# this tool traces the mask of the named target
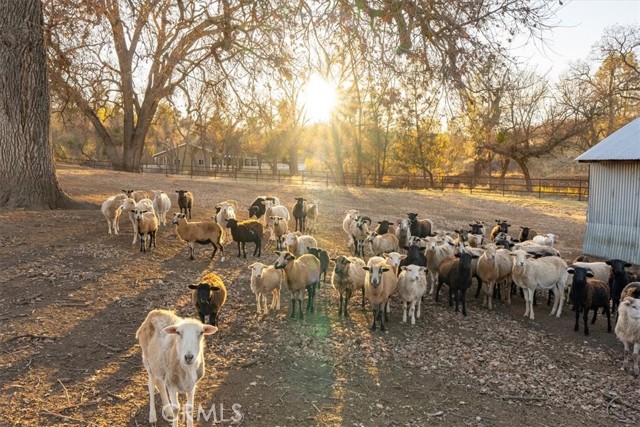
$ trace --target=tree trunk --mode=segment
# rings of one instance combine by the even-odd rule
[[[0,1],[0,165],[0,207],[36,209],[48,209],[80,207],[63,192],[58,182],[53,161],[53,150],[49,138],[49,101],[45,49],[42,29],[43,21],[41,0]]]
[[[343,166],[343,162],[341,140],[335,119],[332,119],[331,121],[332,143],[336,162],[335,169],[336,183],[343,186],[346,186],[346,184]]]
[[[509,168],[511,159],[508,157],[504,157],[502,160],[502,162],[500,178],[504,179]]]
[[[525,158],[516,158],[518,159],[514,159],[521,169],[524,175],[527,191],[531,192],[533,189],[532,182],[529,169],[528,170],[527,159]]]

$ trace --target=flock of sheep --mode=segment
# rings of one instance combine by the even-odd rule
[[[632,354],[634,375],[640,375],[640,282],[630,282],[629,263],[616,259],[600,262],[590,262],[583,257],[568,265],[554,246],[557,236],[551,234],[539,235],[531,228],[521,227],[517,240],[509,235],[510,223],[499,219],[487,234],[484,222],[474,221],[468,230],[436,230],[432,221],[411,213],[395,223],[383,219],[373,227],[371,218],[352,210],[347,210],[342,225],[347,237],[349,253],[330,259],[312,235],[303,233],[316,231],[319,202],[297,198],[290,212],[277,197],[260,196],[248,208],[250,220],[240,221],[235,217],[240,205],[232,200],[219,203],[211,221],[190,222],[194,198],[189,191],[177,190],[180,213],[175,213],[172,222],[179,238],[188,244],[190,260],[195,258],[195,244],[212,244],[212,259],[219,250],[224,261],[224,244],[229,238],[238,244],[238,256],[246,258],[245,243],[254,243],[254,257],[259,257],[263,246],[275,245],[277,259],[273,265],[255,262],[248,266],[251,271],[250,286],[255,295],[258,315],[267,315],[270,309],[280,310],[280,291],[283,284],[291,295],[290,317],[302,316],[305,289],[307,297],[305,311],[313,314],[315,294],[331,264],[335,267],[330,281],[338,293],[338,316],[349,317],[349,303],[354,292],[362,291],[362,308],[369,301],[373,311],[372,330],[385,330],[390,310],[390,298],[395,294],[403,307],[402,322],[414,324],[421,315],[421,304],[428,290],[437,302],[443,284],[447,285],[450,305],[466,316],[466,293],[476,279],[476,298],[482,293],[482,305],[492,310],[494,294],[510,306],[512,293],[520,289],[525,301],[525,315],[533,321],[536,290],[547,290],[554,299],[551,314],[560,318],[566,294],[575,312],[575,330],[579,331],[579,316],[583,314],[585,335],[589,335],[587,315],[592,309],[594,324],[599,310],[606,314],[610,333],[612,311],[617,315],[615,331],[625,349],[623,366],[626,370]],[[187,425],[192,426],[191,414],[195,384],[204,375],[203,336],[217,332],[219,311],[228,296],[222,278],[213,272],[188,287],[193,290],[192,300],[201,320],[183,319],[168,311],[156,310],[150,312],[136,334],[142,348],[143,361],[149,376],[150,410],[149,422],[155,423],[157,419],[153,397],[155,386],[159,389],[163,404],[164,415],[172,417],[177,427],[178,393],[187,393]],[[145,252],[154,245],[158,224],[166,225],[171,202],[166,193],[124,190],[122,194],[110,197],[102,204],[102,212],[108,223],[108,233],[118,234],[121,213],[127,211],[134,230],[133,244],[140,238],[140,251]],[[365,262],[365,248],[369,248],[371,255]],[[291,218],[296,226],[289,230]]]

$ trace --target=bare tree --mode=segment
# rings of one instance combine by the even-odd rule
[[[38,209],[54,209],[80,206],[65,195],[59,185],[52,157],[53,152],[49,137],[49,101],[46,68],[46,57],[42,27],[42,3],[38,0],[0,1],[0,164],[0,207]]]

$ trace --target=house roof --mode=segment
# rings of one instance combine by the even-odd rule
[[[618,161],[640,161],[640,118],[637,118],[610,135],[575,159],[581,162]]]
[[[171,151],[174,151],[188,144],[184,143],[175,147],[165,150],[158,152],[152,156],[153,158]],[[189,144],[189,145],[192,149],[203,150],[208,152],[213,153],[213,150],[203,147]]]

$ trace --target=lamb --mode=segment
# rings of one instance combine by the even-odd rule
[[[299,307],[299,318],[303,319],[302,305],[304,288],[306,288],[308,301],[307,302],[306,312],[314,313],[314,306],[315,290],[319,282],[320,272],[320,261],[314,256],[310,254],[304,254],[298,258],[291,253],[286,251],[284,252],[276,251],[278,258],[274,265],[276,269],[283,269],[285,274],[285,283],[287,288],[291,294],[291,312],[290,317],[295,319],[295,302],[298,301]]]
[[[320,262],[320,267],[322,282],[326,283],[326,275],[329,265],[330,260],[327,252],[323,249],[311,247],[307,247],[307,252],[315,256]]]
[[[269,201],[265,201],[265,209],[266,227],[273,227],[273,221],[272,216],[278,216],[282,218],[288,223],[290,216],[289,212],[285,206],[278,205],[278,206],[273,205],[273,202]]]
[[[365,241],[370,243],[371,250],[373,255],[380,256],[386,252],[391,252],[398,251],[399,247],[399,242],[397,237],[393,234],[388,233],[380,235],[374,231],[369,233],[366,238]]]
[[[438,281],[438,285],[435,298],[436,302],[439,300],[439,293],[443,283],[447,283],[449,290],[449,307],[453,306],[453,300],[455,300],[455,311],[459,312],[459,302],[461,302],[463,316],[467,316],[466,305],[466,291],[471,286],[472,280],[472,271],[471,264],[473,259],[477,259],[478,255],[473,254],[466,252],[460,252],[449,256],[442,260],[439,270]]]
[[[434,294],[435,284],[438,282],[439,270],[442,260],[448,256],[453,255],[454,249],[454,245],[446,242],[440,237],[436,236],[430,236],[426,238],[427,243],[427,247],[425,251],[425,255],[431,283],[429,295]]]
[[[221,277],[214,273],[208,273],[199,280],[197,284],[191,284],[187,287],[193,290],[192,295],[192,302],[199,316],[202,323],[205,323],[205,316],[208,316],[209,324],[218,327],[220,311],[226,301],[227,295],[226,287]]]
[[[307,206],[306,199],[302,198],[295,198],[296,201],[292,208],[292,214],[295,220],[295,231],[299,231],[304,233],[306,224]]]
[[[509,306],[511,303],[510,294],[512,263],[508,250],[504,249],[498,249],[495,244],[487,244],[483,255],[478,259],[477,266],[477,275],[482,284],[483,296],[483,307],[488,306],[489,311],[493,308],[492,303],[493,295],[495,286],[505,282],[509,285],[506,293]]]
[[[319,211],[318,213],[319,200],[314,200],[307,204],[307,210],[306,219],[310,222],[309,231],[316,232],[317,220]]]
[[[133,228],[133,237],[132,244],[136,243],[138,239],[138,235],[137,222],[134,217],[134,211],[137,210],[154,212],[153,203],[150,199],[143,199],[138,202],[131,198],[125,198],[122,203],[121,210],[129,213],[129,218],[132,224]]]
[[[221,261],[224,262],[224,249],[221,243],[222,237],[222,230],[220,225],[211,221],[195,222],[189,222],[184,213],[174,213],[172,223],[176,225],[176,232],[180,240],[187,242],[189,247],[190,260],[194,260],[195,248],[195,243],[204,244],[212,244],[213,248],[211,259],[213,259],[218,249],[221,251]]]
[[[351,224],[356,220],[359,215],[359,211],[351,209],[353,210],[347,210],[346,213],[345,217],[343,220],[343,229],[348,236],[349,240],[348,244],[350,246],[353,244],[351,232]]]
[[[510,253],[513,258],[512,277],[515,284],[519,287],[523,289],[525,300],[526,309],[524,315],[534,321],[533,302],[534,293],[537,288],[548,290],[552,290],[554,294],[554,303],[551,314],[559,318],[561,314],[564,298],[564,289],[568,274],[567,270],[567,264],[562,258],[554,256],[535,259],[527,259],[534,256],[521,249]]]
[[[621,294],[621,299],[623,299],[627,297],[631,297],[636,299],[640,299],[640,282],[631,282],[624,288]]]
[[[113,228],[113,234],[118,235],[120,218],[122,211],[122,202],[127,198],[126,194],[117,194],[119,195],[112,196],[106,199],[103,203],[101,207],[101,211],[103,215],[106,219],[108,224],[108,232],[111,236]]]
[[[554,243],[558,240],[558,236],[550,233],[548,233],[544,235],[537,235],[532,238],[532,242],[542,246],[548,246],[553,247]]]
[[[193,194],[189,191],[185,190],[176,190],[176,193],[178,193],[178,205],[180,209],[180,213],[188,214],[188,219],[192,219],[191,212],[193,206],[194,200]]]
[[[272,227],[272,239],[275,239],[276,243],[276,250],[283,250],[283,241],[284,237],[288,232],[288,224],[283,217],[277,216],[272,216],[268,218],[272,221],[273,226]]]
[[[364,257],[364,243],[369,233],[369,227],[371,223],[371,219],[366,216],[358,216],[356,220],[351,224],[351,233],[352,241],[354,245],[354,255]]]
[[[163,191],[155,190],[154,192],[153,207],[156,215],[160,223],[165,226],[167,225],[167,220],[166,216],[171,208],[171,201],[167,194]]]
[[[238,257],[241,257],[241,245],[242,247],[242,255],[246,260],[246,252],[245,248],[247,242],[253,242],[255,245],[253,256],[261,257],[261,251],[263,236],[263,227],[261,223],[255,220],[247,220],[239,222],[235,219],[227,219],[227,228],[230,229],[233,241],[237,242],[238,248]]]
[[[397,288],[397,278],[392,268],[384,262],[379,262],[373,265],[362,267],[366,271],[365,278],[365,295],[372,307],[373,315],[373,322],[371,328],[372,332],[376,330],[378,320],[379,322],[381,331],[385,331],[385,326],[383,321],[388,322],[388,315],[386,310],[389,298]],[[384,312],[384,320],[382,316]]]
[[[521,225],[518,240],[521,242],[528,241],[526,240],[531,240],[536,236],[539,234],[533,229],[528,227],[522,227]]]
[[[129,198],[131,198],[135,200],[135,202],[138,202],[144,199],[151,199],[153,195],[153,193],[142,190],[141,190],[122,189],[122,192]]]
[[[627,285],[629,282],[629,278],[626,269],[633,265],[620,259],[610,259],[606,261],[607,265],[611,266],[611,277],[609,281],[612,303],[612,312],[617,312],[617,308],[619,304],[622,291]]]
[[[494,241],[498,233],[503,232],[506,234],[508,233],[508,229],[511,225],[505,220],[498,220],[500,219],[496,220],[496,224],[491,231],[489,237],[490,237],[490,241]]]
[[[154,425],[157,421],[154,394],[156,385],[160,392],[163,408],[170,408],[174,427],[178,425],[179,404],[178,393],[186,393],[187,397],[186,411],[187,427],[193,427],[193,412],[196,383],[204,376],[205,371],[204,348],[204,335],[212,335],[219,329],[211,325],[205,325],[194,319],[183,319],[166,310],[152,310],[148,315],[137,331],[136,336],[140,343],[143,364],[148,374],[148,386],[150,402],[149,422]]]
[[[630,351],[633,355],[633,371],[636,376],[640,375],[639,363],[640,357],[640,299],[636,299],[631,297],[627,297],[620,303],[617,322],[615,328],[616,337],[624,344],[624,354],[623,369],[628,369],[628,361]]]
[[[150,251],[152,243],[154,248],[156,247],[156,234],[158,227],[158,221],[153,211],[141,210],[137,209],[133,211],[137,229],[140,237],[140,251],[146,253],[147,249],[146,241],[148,235],[150,237],[148,247]]]
[[[417,213],[407,213],[408,218],[410,221],[410,229],[411,235],[419,237],[424,238],[432,234],[433,226],[433,222],[429,219],[419,220],[417,219],[418,215]]]
[[[594,313],[591,324],[595,323],[598,309],[602,307],[607,317],[608,326],[607,329],[610,334],[611,330],[611,319],[609,305],[610,298],[608,286],[605,282],[594,278],[594,273],[589,269],[573,265],[567,268],[568,273],[573,276],[573,284],[569,296],[571,302],[575,309],[575,322],[574,331],[579,331],[579,320],[580,312],[583,311],[584,331],[585,336],[589,336],[588,321],[588,311],[593,309]]]
[[[425,294],[427,287],[426,275],[424,273],[426,267],[412,265],[402,267],[402,271],[398,277],[397,289],[399,297],[403,302],[403,323],[407,323],[407,306],[410,305],[409,314],[411,320],[411,324],[415,326],[415,318],[421,318],[421,297]],[[415,308],[417,303],[417,313]]]
[[[318,247],[316,239],[311,236],[307,235],[300,235],[293,232],[289,232],[284,239],[284,243],[288,251],[299,257],[303,255],[308,253],[308,247],[316,248]]]
[[[259,262],[255,262],[248,267],[251,271],[250,287],[256,298],[257,311],[258,315],[269,315],[269,308],[267,304],[267,295],[271,292],[272,298],[270,308],[280,310],[280,295],[282,283],[284,279],[283,271],[277,269],[273,266],[268,266]]]
[[[350,317],[348,310],[349,302],[354,291],[362,289],[362,308],[365,304],[364,282],[365,280],[365,263],[362,259],[355,257],[348,257],[340,255],[334,260],[335,264],[335,268],[331,280],[331,285],[339,292],[339,299],[338,316]]]

